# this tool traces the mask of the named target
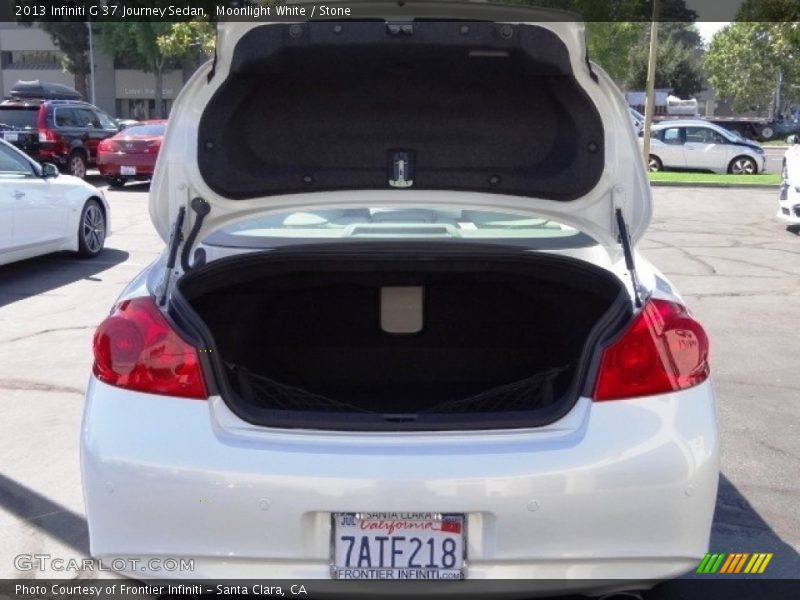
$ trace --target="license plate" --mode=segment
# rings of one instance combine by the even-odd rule
[[[17,142],[19,139],[19,133],[6,132],[2,135],[4,135],[4,139],[9,142]]]
[[[336,579],[463,579],[465,541],[466,537],[464,514],[414,513],[377,513],[336,513],[332,514],[333,544],[332,577]]]
[[[121,166],[120,169],[120,174],[123,175],[136,175],[136,167],[134,166]]]

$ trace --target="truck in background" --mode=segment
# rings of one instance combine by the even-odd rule
[[[761,141],[784,139],[793,134],[800,134],[800,120],[794,115],[788,118],[750,117],[699,115],[697,99],[682,99],[670,94],[668,90],[655,90],[654,122],[672,119],[696,118],[710,122],[737,133],[746,139]],[[629,106],[644,115],[646,96],[644,91],[630,91],[625,93],[626,100]]]

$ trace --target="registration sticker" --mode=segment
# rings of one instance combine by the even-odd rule
[[[333,513],[332,518],[333,552],[331,569],[333,579],[429,579],[458,580],[464,578],[464,561],[466,533],[464,514],[452,514],[402,512],[376,512],[372,513]]]

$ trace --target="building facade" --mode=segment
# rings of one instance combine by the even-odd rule
[[[74,75],[64,71],[61,65],[62,54],[52,41],[47,33],[35,26],[27,27],[14,22],[0,22],[0,98],[8,96],[10,90],[17,81],[37,80],[62,83],[74,88]],[[134,68],[105,54],[96,42],[94,52],[95,74],[94,104],[112,116],[119,118],[130,118],[141,120],[155,117],[155,75]],[[167,116],[176,96],[185,82],[185,73],[179,69],[163,74],[163,99],[162,114]],[[87,84],[90,96],[87,101],[91,101],[91,77]]]

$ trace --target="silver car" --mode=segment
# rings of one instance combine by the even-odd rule
[[[651,134],[651,144],[648,165],[650,172],[656,172],[665,169],[707,170],[717,173],[748,174],[756,174],[766,169],[766,159],[763,148],[756,143],[746,140],[737,134],[717,125],[701,120],[671,120],[652,125]]]

